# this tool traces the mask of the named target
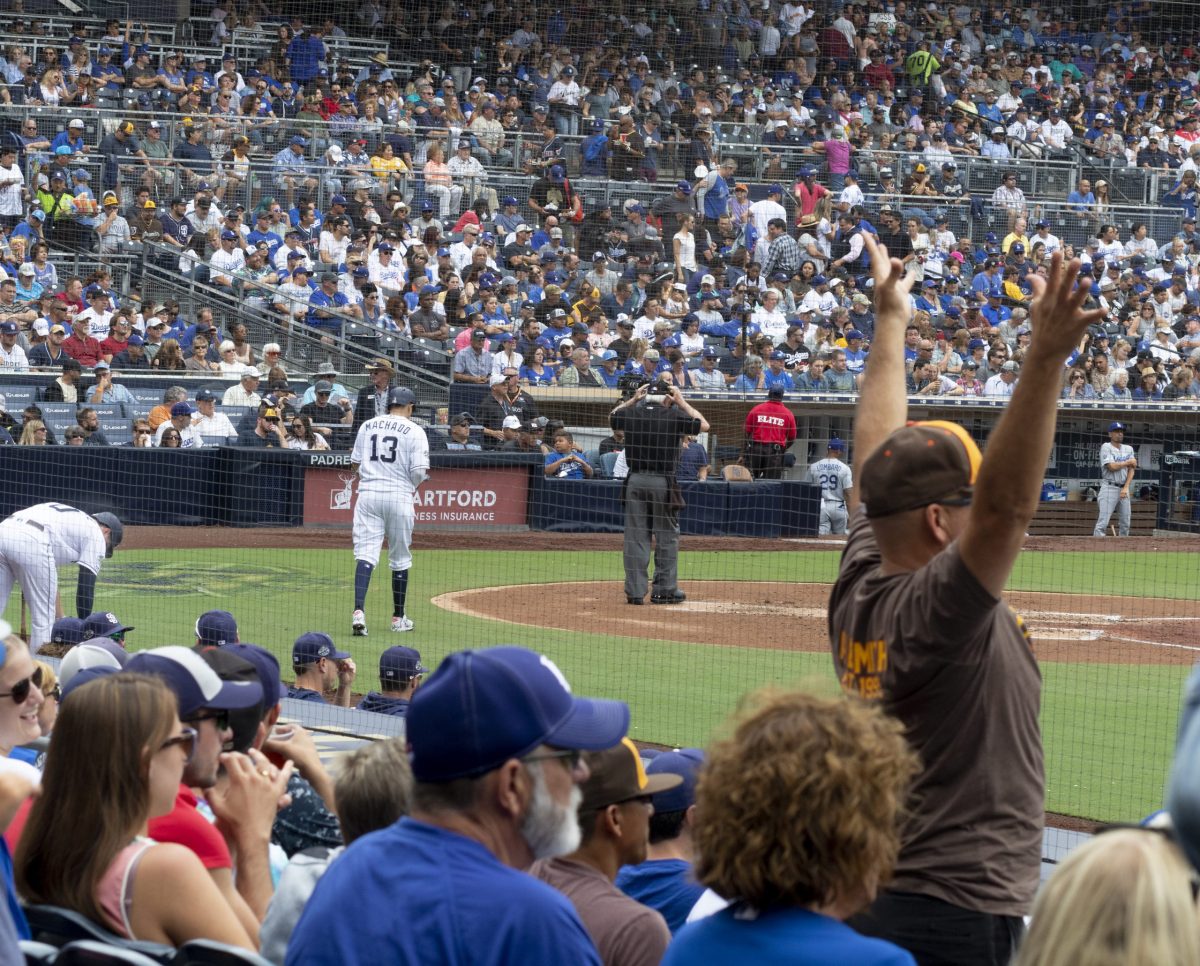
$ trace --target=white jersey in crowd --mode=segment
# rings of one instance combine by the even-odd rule
[[[423,428],[405,417],[389,415],[372,417],[361,425],[350,457],[357,466],[360,480],[358,490],[360,495],[371,492],[392,494],[397,497],[412,496],[427,476],[430,464],[428,438]]]
[[[820,486],[822,491],[822,500],[841,504],[845,502],[846,491],[852,488],[852,472],[847,464],[835,458],[824,458],[812,464],[808,472],[808,482]]]

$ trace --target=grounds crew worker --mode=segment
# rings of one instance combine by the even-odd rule
[[[784,389],[780,386],[773,386],[768,393],[768,400],[752,408],[747,416],[744,427],[747,438],[749,472],[757,479],[781,479],[785,452],[796,439],[797,431],[794,416],[783,403]]]
[[[1024,623],[1001,597],[1035,512],[1054,435],[1063,363],[1087,329],[1104,315],[1081,307],[1090,289],[1076,285],[1080,264],[1053,253],[1046,276],[1031,275],[1033,335],[1017,386],[982,455],[964,429],[949,422],[907,423],[903,335],[912,313],[909,295],[913,280],[869,234],[864,240],[873,262],[876,327],[855,417],[854,487],[850,492],[850,530],[829,604],[829,635],[834,667],[844,691],[875,702],[903,724],[907,740],[924,765],[910,787],[910,809],[892,879],[865,910],[847,921],[859,933],[889,940],[910,951],[918,962],[980,966],[1010,962],[1038,887],[1043,833],[1045,782],[1039,715],[1041,676]]]
[[[681,436],[707,432],[710,424],[686,400],[678,387],[659,380],[651,386],[644,385],[611,412],[610,423],[613,430],[624,430],[625,454],[630,471],[625,486],[624,566],[626,603],[642,605],[647,591],[647,573],[653,540],[655,569],[651,591],[651,604],[678,604],[687,598],[677,587],[677,565],[679,534],[679,512],[684,505],[676,479],[677,466],[681,451]]]

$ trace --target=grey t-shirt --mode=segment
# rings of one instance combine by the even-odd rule
[[[903,843],[890,889],[927,895],[966,909],[997,915],[1018,916],[1028,914],[1039,880],[1044,808],[1044,764],[1039,722],[1041,676],[1024,622],[1004,601],[993,598],[964,564],[955,543],[916,572],[886,576],[879,573],[880,554],[864,509],[854,515],[830,601],[828,630],[834,665],[844,691],[883,703],[883,709],[903,723],[908,741],[923,763],[911,791]]]

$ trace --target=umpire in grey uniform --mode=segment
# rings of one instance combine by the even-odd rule
[[[679,512],[684,505],[676,479],[682,437],[708,431],[709,423],[686,401],[678,387],[660,380],[652,386],[644,385],[611,412],[611,428],[625,430],[625,456],[630,470],[625,485],[624,567],[626,600],[628,604],[642,605],[647,592],[647,573],[653,541],[655,569],[650,599],[652,604],[678,604],[687,598],[677,587],[677,564],[679,537]]]

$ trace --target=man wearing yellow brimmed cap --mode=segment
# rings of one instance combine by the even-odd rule
[[[854,487],[848,501],[852,521],[829,608],[829,632],[835,667],[844,690],[878,702],[901,722],[923,765],[911,790],[904,841],[890,886],[850,923],[861,933],[887,939],[911,951],[918,961],[972,964],[1009,962],[1039,882],[1044,800],[1044,767],[1039,725],[1040,675],[1023,622],[1000,598],[1037,505],[1052,442],[1063,362],[1103,311],[1081,309],[1088,288],[1076,288],[1079,264],[1054,253],[1046,276],[1031,276],[1033,332],[1021,376],[983,455],[964,429],[948,422],[906,423],[904,332],[911,316],[912,279],[873,237],[866,238],[874,279],[876,330],[855,419]]]

